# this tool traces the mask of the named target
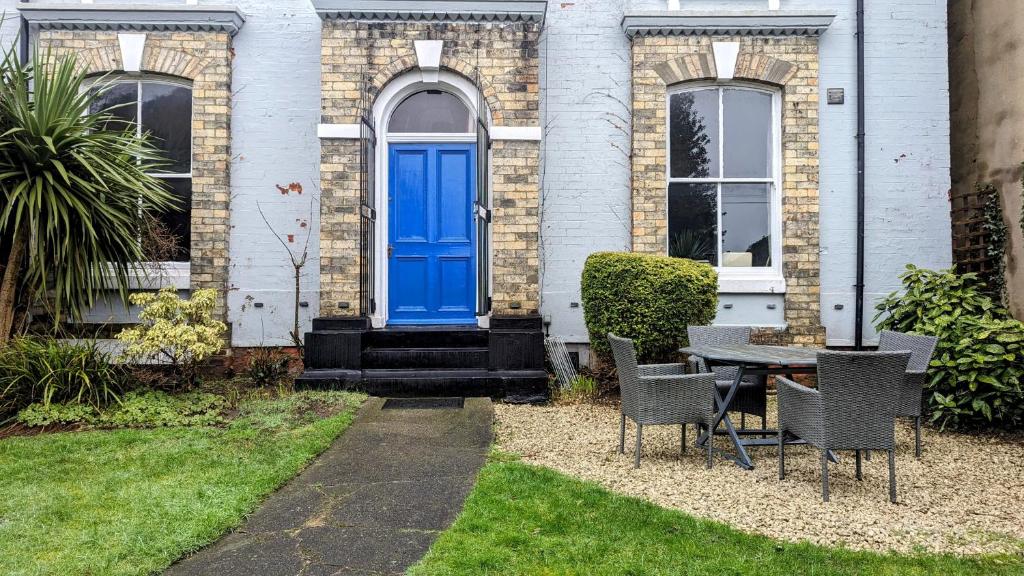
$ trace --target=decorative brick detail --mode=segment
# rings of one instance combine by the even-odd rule
[[[667,161],[666,112],[667,85],[683,81],[711,77],[714,66],[712,43],[716,41],[740,42],[740,50],[734,75],[736,79],[774,84],[782,88],[782,163],[783,273],[786,279],[785,316],[789,330],[780,338],[795,344],[823,345],[825,333],[820,324],[820,294],[818,158],[818,43],[815,37],[686,36],[636,36],[632,42],[633,130],[632,134],[633,246],[634,251],[664,254],[667,246],[666,165]]]
[[[655,71],[666,85],[687,81],[715,78],[717,74],[713,54],[691,54],[652,66]]]
[[[460,74],[480,86],[494,126],[539,126],[539,24],[520,22],[487,23],[397,22],[382,24],[325,19],[322,30],[321,77],[322,123],[357,124],[365,106],[369,108],[389,81],[416,68],[415,40],[444,40],[440,69]],[[540,147],[538,142],[496,141],[491,151],[492,189],[492,307],[495,314],[536,314],[539,308],[539,257]],[[322,315],[361,315],[369,312],[359,309],[360,262],[359,219],[360,169],[358,141],[321,140],[321,287]]]
[[[226,296],[229,284],[229,243],[230,223],[229,208],[231,37],[228,32],[199,31],[195,32],[148,32],[140,72],[162,74],[191,80],[193,89],[192,144],[191,289],[216,288],[222,297],[216,315],[227,323]],[[117,32],[76,30],[46,30],[39,33],[40,48],[54,54],[73,53],[87,72],[98,74],[123,70]]]

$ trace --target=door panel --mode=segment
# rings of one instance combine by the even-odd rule
[[[466,288],[470,285],[472,276],[471,265],[471,257],[456,257],[448,256],[439,258],[440,290],[439,309],[448,312],[461,312],[468,316],[472,315],[473,311],[470,305],[472,301],[472,294],[467,301],[466,295]]]
[[[389,324],[475,324],[476,258],[473,227],[476,169],[474,144],[394,144],[389,147]]]
[[[428,173],[428,156],[426,150],[396,150],[393,156],[396,185],[392,191],[395,201],[394,205],[395,221],[395,239],[402,241],[427,241],[428,235]]]
[[[471,242],[470,224],[471,212],[468,208],[472,203],[472,190],[468,182],[471,176],[469,169],[470,165],[468,155],[461,151],[439,151],[439,176],[444,188],[444,193],[438,196],[439,215],[438,240],[444,242]]]

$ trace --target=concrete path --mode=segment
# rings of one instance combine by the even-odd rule
[[[453,523],[487,455],[492,437],[493,408],[489,399],[466,399],[463,408],[382,409],[386,400],[371,397],[349,429],[307,469],[271,497],[240,528],[206,548],[172,566],[165,574],[173,576],[215,575],[220,576],[311,576],[400,574],[423,556],[438,534]]]

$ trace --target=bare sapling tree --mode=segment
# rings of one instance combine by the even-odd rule
[[[294,280],[294,297],[293,322],[292,329],[289,335],[294,345],[301,351],[303,344],[300,329],[299,313],[301,297],[301,280],[304,268],[308,260],[312,218],[315,205],[315,198],[311,197],[310,204],[309,217],[305,219],[297,219],[298,227],[305,230],[305,238],[300,251],[293,248],[296,238],[296,234],[280,234],[272,225],[257,201],[257,208],[268,229],[285,249],[293,268]],[[297,191],[301,195],[301,186],[294,183],[288,187],[293,191]]]

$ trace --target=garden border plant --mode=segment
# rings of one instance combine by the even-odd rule
[[[1019,429],[1024,426],[1024,323],[1010,317],[1009,313],[985,293],[985,288],[975,273],[957,274],[954,269],[935,271],[908,265],[905,273],[900,276],[904,289],[889,295],[878,303],[877,328],[936,336],[938,343],[929,371],[924,401],[926,412],[931,414],[931,421],[945,427],[964,429],[988,428]]]
[[[126,345],[122,355],[127,363],[156,362],[165,362],[169,364],[181,383],[190,388],[195,382],[200,364],[206,359],[219,353],[226,346],[223,337],[227,329],[225,324],[213,318],[213,312],[218,300],[216,289],[203,289],[192,291],[190,298],[180,298],[173,287],[166,287],[155,293],[149,292],[134,293],[130,297],[131,303],[143,307],[139,314],[139,325],[123,329],[116,338]]]

